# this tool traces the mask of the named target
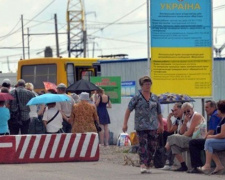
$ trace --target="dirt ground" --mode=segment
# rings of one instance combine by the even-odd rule
[[[139,159],[138,154],[134,153],[128,153],[131,147],[124,146],[122,147],[117,146],[113,145],[111,145],[107,147],[103,146],[100,146],[100,157],[99,161],[107,162],[109,163],[125,165],[134,166],[139,166]]]

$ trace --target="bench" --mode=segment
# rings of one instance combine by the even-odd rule
[[[219,157],[220,160],[223,166],[225,167],[225,151],[218,151],[216,152]]]
[[[188,168],[189,169],[193,168],[191,166],[190,153],[188,149],[187,151],[183,152],[182,155],[185,161]],[[215,152],[217,153],[221,162],[224,167],[225,167],[225,151],[219,151]],[[205,152],[203,151],[202,150],[201,157],[203,164],[205,163]],[[174,165],[179,166],[180,166],[180,164],[176,159],[175,157],[174,164]],[[211,166],[214,167],[215,167],[215,164],[212,160]]]
[[[190,153],[188,149],[187,151],[183,152],[183,156],[187,165],[188,169],[191,169],[191,166]],[[218,155],[221,162],[224,167],[225,167],[225,151],[216,151],[215,153]],[[205,162],[205,151],[203,150],[201,154],[201,158],[204,165]],[[211,167],[215,167],[215,164],[213,160],[211,163]]]

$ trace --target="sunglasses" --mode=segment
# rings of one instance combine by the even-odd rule
[[[151,83],[144,83],[143,85],[147,86],[151,86]]]
[[[192,111],[188,110],[183,112],[185,113],[184,114],[190,113]]]

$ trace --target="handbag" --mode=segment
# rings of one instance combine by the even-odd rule
[[[10,108],[10,116],[9,123],[15,125],[22,125],[21,116],[21,114],[19,102],[17,90],[15,90],[16,99],[17,111],[12,111]]]
[[[34,117],[35,118],[32,118],[30,123],[29,126],[28,133],[31,134],[45,134],[46,132],[46,128],[42,120],[38,118]]]
[[[101,132],[102,128],[101,128],[96,120],[94,120],[94,122],[97,132]]]
[[[163,141],[163,135],[161,134],[159,134],[159,143],[158,143],[159,145],[155,147],[155,151],[153,155],[153,163],[155,168],[160,168],[164,167],[166,160],[167,159],[165,147],[162,145],[164,144]]]

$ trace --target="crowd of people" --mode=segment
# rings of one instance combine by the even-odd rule
[[[41,121],[45,128],[45,132],[49,134],[60,133],[74,133],[97,132],[94,121],[97,121],[102,129],[100,133],[100,144],[103,146],[108,146],[109,135],[108,124],[111,124],[107,108],[112,108],[109,96],[105,94],[103,89],[100,88],[96,91],[91,93],[83,92],[78,95],[74,93],[70,95],[66,93],[67,86],[62,83],[58,84],[56,89],[48,89],[47,92],[43,91],[39,94],[35,93],[33,84],[29,82],[26,83],[23,79],[18,80],[17,84],[13,87],[11,87],[11,83],[9,79],[4,79],[1,85],[1,93],[9,93],[14,98],[11,100],[0,100],[0,135],[11,135],[35,133],[31,128],[34,121]],[[28,106],[27,104],[31,99],[46,93],[66,95],[70,101],[54,102]]]
[[[175,158],[180,163],[180,167],[174,170],[181,172],[196,173],[217,174],[225,172],[225,168],[217,155],[217,151],[225,151],[225,100],[221,100],[217,102],[208,99],[204,104],[206,113],[210,117],[208,122],[200,113],[195,111],[192,103],[188,102],[182,103],[178,102],[174,104],[173,108],[166,119],[167,125],[165,129],[161,110],[161,106],[156,95],[151,92],[152,81],[150,77],[144,76],[139,79],[139,84],[141,89],[130,101],[126,110],[122,130],[127,133],[128,127],[128,123],[131,112],[135,109],[134,124],[134,129],[136,130],[139,142],[138,151],[140,159],[140,169],[141,173],[151,173],[150,169],[155,151],[158,144],[159,134],[162,134],[164,144],[163,144],[167,160],[162,170],[172,170]],[[16,86],[12,88],[9,78],[2,81],[1,93],[8,93],[14,98],[10,100],[0,100],[0,135],[8,135],[27,134],[32,131],[29,131],[31,122],[38,120],[41,121],[46,129],[46,133],[52,134],[57,133],[74,133],[97,132],[94,121],[98,122],[102,130],[99,134],[101,146],[108,146],[109,138],[109,131],[108,126],[111,122],[107,109],[112,107],[109,96],[105,94],[103,88],[91,93],[83,92],[78,95],[74,93],[70,95],[66,93],[67,86],[62,83],[58,84],[56,90],[50,89],[46,92],[42,91],[42,94],[48,93],[61,94],[67,96],[70,101],[56,102],[26,106],[31,99],[40,95],[34,92],[34,87],[32,83],[27,83],[22,79],[18,80]],[[181,154],[189,149],[192,169],[188,169],[187,164]],[[202,150],[205,152],[205,162],[202,162],[201,155]],[[215,164],[215,168],[211,169],[211,161],[213,160]]]
[[[207,127],[207,122],[203,116],[194,110],[193,104],[188,102],[183,103],[175,103],[167,119],[167,130],[163,130],[163,123],[160,104],[156,95],[151,92],[152,81],[150,77],[144,76],[139,79],[139,83],[141,90],[130,101],[124,117],[124,121],[122,129],[125,133],[128,129],[128,122],[131,111],[135,110],[134,128],[137,133],[139,141],[138,153],[140,158],[140,169],[141,173],[150,173],[151,162],[153,161],[153,156],[159,141],[158,137],[160,133],[163,133],[164,147],[167,160],[162,170],[172,170],[175,157],[180,164],[180,167],[174,170],[180,172],[196,173],[215,174],[219,174],[225,172],[225,168],[218,157],[217,151],[225,151],[225,100],[221,100],[216,103],[214,100],[207,100],[205,104],[205,110],[210,119]],[[188,169],[185,161],[181,153],[186,151],[189,150],[190,154],[192,169]],[[203,164],[201,157],[201,151],[205,150],[205,164]],[[215,168],[211,168],[211,163],[212,159],[215,163]],[[170,119],[174,116],[174,120]]]

